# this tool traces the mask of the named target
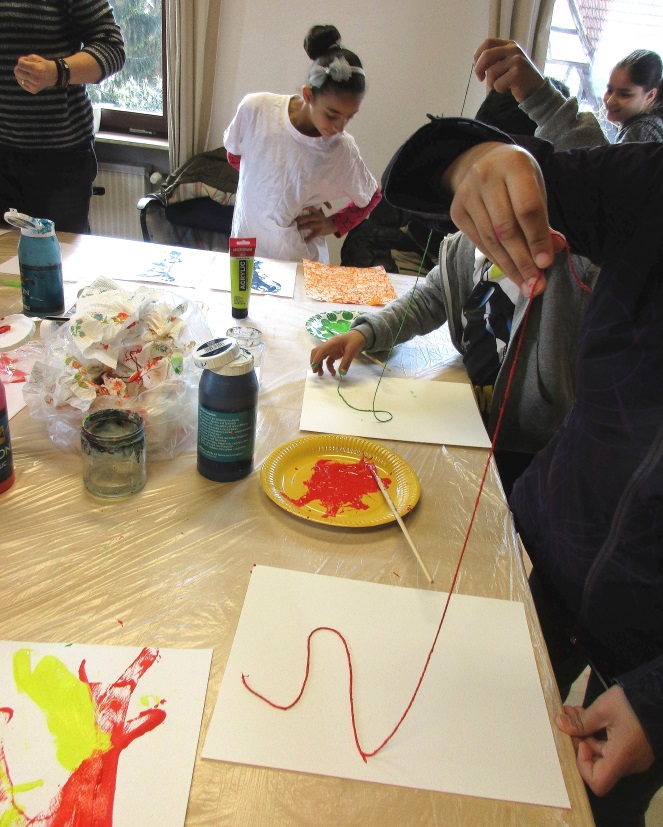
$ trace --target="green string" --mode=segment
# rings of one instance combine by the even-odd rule
[[[432,236],[432,229],[428,237],[420,264],[416,276],[415,284],[411,290],[408,302],[399,327],[389,350],[373,396],[372,405],[372,409],[362,409],[354,406],[344,397],[341,391],[341,385],[345,374],[339,373],[339,381],[337,385],[337,392],[339,396],[348,407],[358,412],[365,412],[372,413],[374,417],[377,421],[382,423],[391,421],[394,415],[388,411],[375,408],[375,402],[379,388],[393,350],[397,343],[400,334],[410,309],[418,284],[419,278],[427,256],[429,246]],[[387,418],[380,418],[379,414],[384,414]]]
[[[473,61],[470,71],[467,83],[460,114],[460,117],[463,117],[465,107],[467,100],[468,93],[473,73],[474,69],[474,63]]]
[[[417,288],[421,271],[425,261],[432,235],[432,229],[429,234],[421,261],[418,269],[414,286],[411,291],[409,300],[402,320],[393,342],[392,342],[374,393],[371,409],[362,409],[354,406],[346,400],[341,391],[341,384],[345,375],[339,373],[339,381],[337,385],[337,393],[346,405],[350,408],[358,412],[365,412],[372,413],[375,419],[379,422],[387,422],[393,420],[393,414],[388,411],[375,408],[375,402],[381,381],[385,373],[388,362],[399,336],[410,309],[414,294]],[[463,114],[474,69],[474,64],[472,62],[461,109],[461,117]],[[387,417],[381,419],[377,414],[383,414]]]

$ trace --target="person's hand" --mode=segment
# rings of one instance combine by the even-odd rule
[[[307,242],[318,236],[322,236],[329,235],[337,231],[335,223],[320,209],[313,207],[308,207],[304,212],[295,218],[296,225],[300,232],[305,233],[303,241]],[[325,202],[326,207],[331,208],[331,204]]]
[[[486,80],[488,90],[495,89],[498,93],[510,90],[518,103],[527,99],[544,84],[545,78],[516,42],[494,38],[489,38],[482,43],[474,54],[475,74],[481,81]]]
[[[56,63],[51,60],[47,60],[37,55],[20,56],[13,71],[17,82],[28,92],[35,94],[49,87],[55,86],[58,76]]]
[[[542,271],[552,264],[555,253],[564,248],[564,237],[550,229],[548,222],[546,193],[543,178],[536,160],[525,150],[515,145],[493,142],[486,142],[472,147],[453,162],[443,176],[442,185],[454,193],[450,216],[457,227],[465,233],[476,246],[514,282],[525,296],[537,295],[545,289],[545,277]]]
[[[311,350],[310,360],[311,370],[319,375],[323,376],[325,363],[331,376],[336,376],[335,361],[340,359],[339,370],[342,376],[346,374],[353,360],[363,349],[366,345],[366,339],[360,331],[352,330],[347,333],[334,336]]]
[[[564,706],[564,715],[557,716],[556,722],[559,729],[572,737],[575,750],[578,769],[582,778],[596,795],[603,796],[623,777],[646,771],[654,761],[653,750],[639,721],[620,686],[613,686],[595,700],[588,708]]]

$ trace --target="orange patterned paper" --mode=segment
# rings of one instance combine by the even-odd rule
[[[305,288],[308,297],[322,301],[345,304],[383,305],[396,298],[396,294],[383,266],[363,268],[328,265],[309,260],[304,260]]]

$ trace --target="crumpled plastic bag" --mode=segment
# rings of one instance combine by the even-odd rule
[[[113,407],[134,411],[145,419],[147,460],[170,458],[195,447],[197,432],[198,386],[202,371],[193,363],[193,353],[198,345],[213,338],[199,306],[187,299],[162,289],[143,287],[130,291],[106,283],[102,289],[87,288],[79,296],[75,311],[69,322],[50,332],[43,340],[43,354],[35,363],[24,389],[24,397],[32,416],[44,420],[51,440],[62,450],[80,450],[80,429],[83,418],[92,411]]]

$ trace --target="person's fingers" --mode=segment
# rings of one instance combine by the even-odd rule
[[[303,215],[296,218],[295,222],[299,230],[302,231],[307,229],[312,226],[316,223],[316,219],[312,216],[308,215]]]
[[[496,38],[488,38],[480,45],[473,55],[474,67],[474,71],[478,79],[482,81],[486,79],[486,70],[497,61],[503,60],[511,41],[507,41]]]
[[[331,376],[336,376],[335,362],[340,359],[339,370],[343,376],[348,371],[354,359],[367,343],[365,337],[359,331],[350,331],[347,333],[334,336],[312,350],[309,359],[312,371],[322,377],[326,366]]]
[[[362,344],[358,343],[352,344],[348,343],[344,350],[339,366],[339,372],[344,375],[348,372],[352,363],[362,348]]]
[[[511,208],[506,192],[499,198],[500,206],[487,208],[482,202],[476,202],[471,205],[471,215],[461,203],[456,208],[452,205],[451,217],[476,246],[514,282],[525,296],[538,295],[545,287],[545,278],[542,274],[542,268],[536,262],[534,256],[546,251],[545,238],[541,239],[534,230],[530,230],[530,239],[523,232],[517,217]],[[549,266],[553,257],[551,252],[550,259],[543,266]],[[548,241],[548,245],[552,251],[552,242]],[[544,232],[550,232],[546,225]]]
[[[343,349],[336,338],[334,337],[313,348],[311,352],[309,359],[312,371],[320,376],[324,375],[324,367],[326,366],[331,375],[335,375],[336,371],[334,365],[335,361],[343,356]]]
[[[309,358],[309,362],[312,372],[322,376],[323,374],[323,362],[325,354],[324,350],[324,346],[318,345],[312,349]]]
[[[614,785],[619,777],[618,765],[609,758],[611,746],[607,739],[582,735],[587,729],[587,720],[586,711],[581,708],[565,708],[565,714],[557,717],[557,724],[561,730],[572,736],[576,753],[576,761],[579,773],[585,782],[596,795],[601,796],[607,793]]]
[[[335,362],[335,358],[332,354],[327,358],[326,363],[327,369],[332,376],[336,376]]]
[[[511,178],[507,183],[510,197],[513,204],[517,226],[525,237],[531,257],[538,268],[542,270],[550,266],[554,258],[554,250],[550,227],[548,221],[546,192],[540,170],[536,167],[536,175],[529,188],[525,186],[515,190],[515,182]],[[514,262],[522,272],[520,259],[514,256]]]
[[[54,84],[57,76],[57,70],[53,61],[48,61],[37,55],[20,56],[13,71],[17,81],[22,88],[31,93],[35,94],[48,87]]]
[[[471,215],[465,211],[464,206],[460,205],[457,211],[452,205],[451,216],[454,222],[477,247],[513,281],[522,292],[525,288],[522,277],[509,254],[499,241],[490,217],[483,204],[479,203],[473,209]]]
[[[480,55],[475,56],[474,73],[479,81],[487,81],[490,70],[498,63],[502,60],[503,49],[499,47],[485,49]],[[489,90],[493,85],[489,82]]]

